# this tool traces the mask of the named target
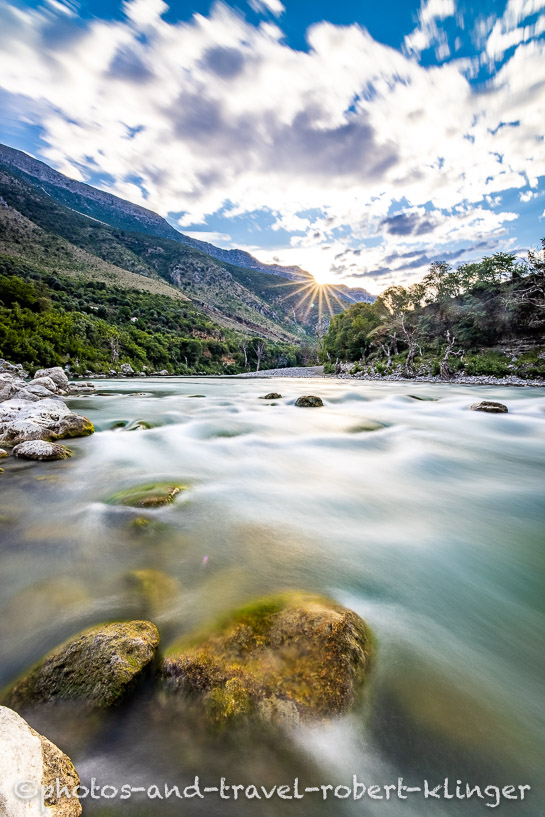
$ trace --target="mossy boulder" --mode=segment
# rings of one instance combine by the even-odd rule
[[[5,450],[1,448],[0,449],[0,459],[8,458],[9,457],[9,453]]]
[[[507,413],[509,409],[505,405],[498,402],[484,400],[479,402],[474,403],[469,406],[470,410],[491,413]]]
[[[106,500],[107,504],[121,505],[125,505],[133,507],[151,509],[164,506],[173,502],[175,496],[181,492],[187,490],[187,486],[173,483],[164,483],[160,482],[140,485],[119,491],[109,496]]]
[[[96,626],[88,629],[54,649],[27,674],[17,681],[5,697],[5,703],[16,710],[39,703],[54,703],[60,701],[79,701],[93,708],[105,709],[118,704],[125,696],[152,661],[159,645],[159,635],[155,626],[147,621],[132,621],[123,623],[113,623]]]
[[[373,638],[364,621],[355,613],[326,598],[294,592],[265,598],[236,610],[203,635],[176,643],[168,650],[160,670],[166,689],[174,693],[194,694],[201,698],[207,716],[214,723],[224,723],[238,717],[251,715],[270,722],[278,722],[323,719],[346,712],[354,703],[369,670],[374,652]]]
[[[319,396],[308,395],[306,396],[302,396],[297,399],[294,406],[301,407],[321,407],[324,405],[322,400]]]
[[[272,400],[281,399],[282,397],[281,393],[271,392],[264,396],[260,397],[260,399],[267,400]]]

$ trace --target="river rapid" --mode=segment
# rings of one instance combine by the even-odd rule
[[[152,378],[126,381],[97,381],[97,396],[67,400],[71,408],[93,420],[97,434],[69,442],[74,458],[56,463],[3,462],[0,499],[0,633],[1,641],[0,686],[5,686],[59,642],[93,623],[152,615],[130,586],[131,571],[154,569],[173,580],[152,613],[164,645],[255,596],[292,588],[322,593],[360,613],[377,635],[378,653],[364,699],[355,712],[334,722],[282,732],[247,727],[210,734],[193,710],[172,714],[146,685],[120,710],[102,719],[38,710],[28,720],[72,757],[81,778],[115,786],[186,785],[198,774],[204,786],[215,786],[223,775],[231,783],[271,786],[291,783],[296,776],[312,785],[352,783],[353,775],[366,784],[439,785],[447,776],[451,784],[533,786],[523,799],[489,807],[495,798],[442,799],[411,794],[405,799],[322,799],[318,792],[297,800],[221,799],[219,795],[176,802],[138,797],[86,800],[84,815],[251,815],[257,817],[384,815],[395,817],[498,814],[538,817],[543,811],[545,630],[544,548],[545,389],[341,381],[329,379]],[[181,482],[190,486],[171,506],[144,513],[151,523],[140,526],[141,510],[106,504],[109,493],[153,480]],[[466,409],[480,399],[501,400],[510,413],[496,416]],[[293,406],[302,394],[319,394],[326,405],[313,410]],[[284,396],[279,401],[258,399],[273,389]]]

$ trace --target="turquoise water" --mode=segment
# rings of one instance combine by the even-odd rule
[[[96,381],[101,395],[71,400],[70,406],[96,423],[96,435],[69,443],[76,455],[70,461],[47,464],[7,461],[1,478],[0,685],[4,685],[61,640],[93,622],[151,614],[129,590],[127,573],[152,568],[175,580],[153,614],[164,643],[254,596],[291,587],[327,594],[361,614],[378,636],[379,652],[365,700],[356,712],[335,722],[280,735],[266,731],[210,735],[193,712],[171,713],[145,688],[125,708],[101,723],[37,710],[28,720],[70,754],[83,780],[93,777],[114,785],[190,781],[195,774],[210,782],[224,775],[236,782],[279,785],[298,775],[319,784],[351,782],[353,773],[366,783],[420,785],[426,777],[435,786],[446,777],[475,785],[532,785],[524,801],[506,801],[497,809],[484,805],[491,800],[352,800],[247,801],[193,800],[183,803],[85,802],[84,814],[352,815],[410,817],[499,813],[539,817],[545,800],[541,780],[545,751],[543,689],[544,668],[545,389],[286,379],[197,379]],[[182,481],[191,487],[169,507],[144,514],[154,521],[144,529],[133,523],[141,511],[104,504],[110,492],[151,480]],[[466,406],[479,399],[497,399],[510,406],[507,416],[470,412]],[[300,394],[321,394],[325,408],[300,410],[292,404]],[[285,395],[273,404],[257,399],[273,389]],[[139,421],[153,425],[149,430],[128,430]]]

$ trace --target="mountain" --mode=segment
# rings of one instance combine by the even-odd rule
[[[54,270],[127,288],[134,288],[186,298],[221,326],[276,341],[295,342],[314,337],[318,324],[322,327],[329,314],[338,312],[355,301],[372,299],[365,290],[352,290],[344,286],[330,286],[324,294],[310,274],[297,268],[262,264],[241,250],[224,250],[182,235],[157,214],[87,185],[70,179],[20,151],[0,145],[0,194],[8,207],[0,208],[0,253],[41,265],[43,269]]]
[[[29,181],[38,182],[42,190],[56,201],[83,215],[93,218],[115,228],[132,232],[139,232],[180,242],[201,251],[212,258],[231,265],[279,276],[292,281],[308,282],[312,280],[311,274],[296,266],[286,266],[262,263],[245,251],[237,249],[227,250],[185,235],[174,228],[163,218],[152,211],[95,188],[89,185],[69,178],[23,152],[0,144],[0,163],[6,168],[24,173]],[[347,304],[357,301],[372,301],[373,297],[365,289],[356,289],[340,286],[341,300],[347,300]]]

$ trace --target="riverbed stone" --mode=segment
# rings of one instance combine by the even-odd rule
[[[264,396],[260,397],[260,399],[267,400],[272,400],[281,399],[282,395],[279,393],[275,392],[271,392]]]
[[[37,370],[34,375],[34,380],[40,379],[44,377],[50,378],[59,388],[64,389],[68,386],[69,381],[65,371],[59,366],[50,368]]]
[[[56,746],[46,738],[36,732],[26,721],[10,708],[0,706],[0,756],[2,760],[2,774],[0,778],[0,811],[3,817],[41,817],[45,813],[51,817],[78,817],[82,812],[80,800],[76,797],[69,796],[80,783],[78,775],[71,760]],[[47,796],[50,786],[54,793],[43,800],[38,796],[31,796],[34,792],[42,791],[42,786]],[[19,787],[19,798],[15,787]]]
[[[138,614],[143,615],[152,620],[159,619],[179,595],[179,586],[177,580],[162,571],[150,568],[144,568],[131,571],[125,577],[126,586],[132,599],[138,606]]]
[[[28,385],[34,387],[39,385],[47,389],[51,393],[56,393],[58,390],[58,386],[52,378],[48,376],[44,376],[39,378],[35,377],[34,380]]]
[[[504,404],[497,402],[484,400],[479,402],[474,403],[469,406],[470,410],[476,411],[480,411],[490,413],[508,413],[508,408]]]
[[[14,457],[31,460],[42,461],[50,461],[67,459],[72,456],[72,451],[62,444],[41,440],[31,440],[19,444],[14,447],[12,452]]]
[[[16,444],[30,440],[41,440],[54,441],[59,439],[86,436],[94,432],[93,424],[87,418],[73,413],[60,398],[49,397],[32,402],[27,400],[11,399],[0,403],[0,442]]]
[[[17,709],[41,703],[51,704],[60,701],[80,701],[91,708],[106,709],[120,703],[152,661],[159,645],[159,635],[156,626],[147,621],[132,621],[130,622],[103,624],[88,629],[54,649],[27,674],[17,681],[7,694],[5,704]]]
[[[106,500],[107,504],[124,505],[140,508],[146,508],[151,509],[161,507],[172,503],[176,495],[185,490],[187,490],[187,486],[179,484],[167,482],[159,482],[134,486],[130,488],[118,491],[108,497]]]
[[[231,613],[205,633],[181,640],[168,649],[160,672],[167,691],[174,693],[199,696],[209,721],[220,724],[242,716],[252,716],[271,722],[293,722],[327,718],[347,712],[354,703],[370,669],[374,652],[373,637],[364,621],[355,613],[326,598],[293,592],[257,600]]]
[[[295,403],[295,406],[300,407],[321,407],[324,405],[322,400],[320,397],[312,395],[306,395],[298,398]]]
[[[4,449],[0,448],[0,459],[3,459],[9,457],[9,452],[8,452]]]

